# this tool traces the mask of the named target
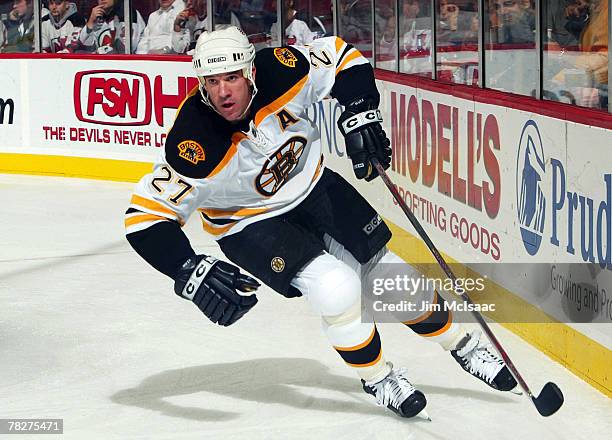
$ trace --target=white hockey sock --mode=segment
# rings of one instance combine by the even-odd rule
[[[370,382],[376,382],[381,380],[389,374],[390,369],[383,354],[379,335],[375,325],[371,322],[362,322],[360,306],[357,304],[341,315],[323,317],[323,328],[329,340],[346,363],[354,369],[361,379]]]

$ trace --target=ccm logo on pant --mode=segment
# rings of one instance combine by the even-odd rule
[[[377,227],[382,223],[382,221],[381,217],[377,214],[367,225],[363,227],[363,231],[367,234],[365,235],[370,235],[375,229]]]

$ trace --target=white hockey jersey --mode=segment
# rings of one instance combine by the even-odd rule
[[[322,174],[323,158],[319,130],[306,114],[308,107],[331,94],[344,104],[372,90],[378,98],[371,67],[361,53],[336,36],[316,40],[308,47],[267,48],[257,52],[255,63],[258,92],[252,104],[250,118],[240,125],[231,124],[203,103],[197,89],[182,103],[173,126],[168,135],[164,149],[151,174],[140,179],[126,214],[125,224],[128,235],[142,231],[160,222],[171,221],[183,225],[195,210],[200,214],[204,229],[217,239],[241,231],[249,224],[287,212],[306,198]],[[366,71],[368,81],[350,71]]]
[[[90,30],[87,26],[83,26],[79,36],[80,43],[88,49],[95,52],[104,54],[109,53],[125,53],[125,30],[124,21],[123,4],[114,6],[116,7],[94,25],[94,28]],[[131,15],[132,22],[131,37],[131,47],[132,53],[134,53],[143,34],[145,27],[145,23],[140,13],[136,10],[132,10]]]
[[[73,3],[68,3],[68,7],[64,15],[57,20],[50,14],[42,18],[41,23],[41,49],[43,52],[60,53],[73,52],[78,49],[79,44],[79,34],[82,28],[85,24],[85,19],[78,14],[76,5]]]
[[[166,9],[160,8],[149,15],[146,26],[135,53],[140,54],[155,53],[155,51],[165,50],[170,51],[172,48],[173,28],[176,17],[179,13],[185,9],[185,3],[181,0],[176,0]]]

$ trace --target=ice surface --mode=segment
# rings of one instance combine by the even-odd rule
[[[212,324],[190,303],[174,296],[171,281],[147,266],[128,246],[123,235],[123,216],[134,185],[63,178],[9,175],[0,176],[0,402],[0,418],[64,418],[64,439],[410,439],[496,440],[507,439],[605,439],[612,433],[612,401],[506,330],[495,325],[495,330],[536,394],[549,379],[557,383],[565,393],[566,404],[554,417],[542,418],[525,398],[493,391],[458,368],[450,355],[399,325],[381,325],[380,330],[387,358],[409,370],[412,381],[426,394],[432,422],[402,419],[374,405],[372,398],[361,391],[359,380],[328,345],[320,329],[319,320],[302,299],[285,299],[263,287],[259,293],[260,304],[235,325],[225,329]],[[201,230],[196,217],[185,227],[197,251],[221,256],[216,244]]]

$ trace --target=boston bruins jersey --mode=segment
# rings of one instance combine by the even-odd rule
[[[342,105],[366,95],[378,101],[378,95],[371,66],[358,50],[337,37],[320,38],[306,47],[267,48],[257,52],[255,62],[257,91],[246,120],[238,124],[228,122],[203,102],[196,87],[179,108],[174,124],[166,139],[165,148],[154,166],[153,172],[140,180],[132,197],[125,221],[128,237],[145,232],[161,222],[171,222],[181,226],[197,210],[204,228],[217,239],[239,232],[252,223],[287,212],[306,198],[322,174],[323,159],[320,135],[316,126],[307,116],[308,107],[328,96],[336,97]]]

